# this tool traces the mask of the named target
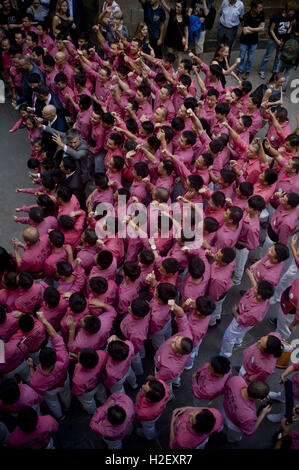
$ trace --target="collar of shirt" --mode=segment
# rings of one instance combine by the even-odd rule
[[[49,127],[51,127],[57,119],[57,114],[54,119],[51,121],[49,121],[49,125],[48,123]]]
[[[66,175],[66,179],[67,179],[72,176],[75,172],[74,170],[72,173]]]
[[[51,94],[50,92],[49,97],[45,102],[45,107],[47,104],[48,106],[50,102],[52,97]]]

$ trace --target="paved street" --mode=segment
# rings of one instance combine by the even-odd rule
[[[8,131],[18,119],[18,115],[9,104],[0,104],[0,196],[1,200],[0,225],[0,244],[11,251],[10,239],[14,236],[21,237],[24,226],[15,223],[12,218],[15,208],[33,201],[33,196],[24,194],[16,194],[15,187],[31,187],[31,181],[28,177],[26,162],[30,155],[26,132],[22,130],[10,135]],[[92,449],[105,447],[98,435],[89,428],[90,417],[83,411],[79,403],[74,398],[71,411],[53,439],[56,449]],[[182,373],[182,386],[178,389],[174,389],[175,398],[167,407],[157,425],[159,442],[147,441],[138,437],[135,432],[124,440],[124,449],[134,449],[138,448],[151,449],[157,448],[160,442],[160,448],[167,449],[169,441],[169,423],[172,410],[177,407],[189,405],[193,406],[193,396],[191,392],[191,375],[194,370]],[[249,289],[249,280],[244,276],[242,285],[233,287],[229,293],[224,304],[222,322],[214,329],[210,329],[204,339],[199,351],[199,355],[196,361],[196,366],[200,366],[212,356],[219,352],[223,334],[232,317],[231,312],[231,306],[240,300],[240,289]],[[214,444],[217,448],[254,449],[272,449],[272,436],[279,426],[269,422],[266,418],[253,438],[244,438],[239,444],[229,445],[219,442]],[[262,336],[274,330],[268,322],[269,317],[275,317],[278,306],[271,306],[264,321],[257,325],[246,335],[242,347],[236,348],[231,359],[232,366],[241,365],[242,351]],[[147,357],[144,362],[145,376],[138,376],[139,385],[143,384],[147,375],[154,372],[152,359],[153,353],[151,346],[147,345]],[[290,87],[284,96],[285,105],[289,112],[292,128],[296,128],[296,117],[298,109],[298,104],[291,103],[288,97]],[[253,83],[253,89],[261,83],[256,71],[261,59],[263,51],[259,51],[256,56],[252,74],[249,78]],[[280,387],[278,380],[281,370],[277,369],[275,374],[271,376],[268,382],[272,390],[279,391]],[[128,387],[126,392],[134,399],[137,392]],[[277,412],[281,410],[281,404],[275,403],[272,412]],[[299,326],[290,339],[299,338]],[[212,403],[217,407],[221,403],[222,397]],[[207,64],[212,56],[208,53],[204,59]],[[231,61],[235,60],[238,52],[233,52]],[[260,135],[264,136],[267,129],[263,129]],[[233,84],[233,80],[228,80],[228,85]]]

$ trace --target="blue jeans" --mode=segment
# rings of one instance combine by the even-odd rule
[[[247,59],[245,67],[245,72],[250,74],[254,54],[257,47],[257,44],[250,44],[248,45],[240,43],[240,55],[241,61],[238,65],[236,70],[239,72],[243,72],[243,68],[244,68],[246,53],[247,55]]]
[[[275,50],[276,50],[273,68],[272,70],[273,72],[277,72],[278,71],[278,67],[280,54],[280,48],[279,46],[274,39],[270,38],[267,44],[266,52],[265,53],[260,66],[259,73],[264,73],[266,69],[267,64],[274,51]]]
[[[280,60],[279,63],[279,72],[284,72],[285,82],[282,88],[282,91],[285,91],[286,88],[289,80],[292,73],[296,68],[296,65],[290,65]]]

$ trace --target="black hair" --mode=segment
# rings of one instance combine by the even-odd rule
[[[270,391],[270,387],[269,386],[266,382],[260,380],[256,380],[254,381],[249,383],[247,390],[248,395],[252,398],[263,400],[265,398],[266,398]]]
[[[259,195],[257,195],[250,197],[248,200],[248,206],[253,209],[255,210],[262,211],[266,206],[265,201],[263,197]]]
[[[243,123],[246,128],[250,128],[252,124],[252,118],[250,116],[244,115],[240,117],[242,118],[241,119]]]
[[[3,380],[3,381],[0,385],[0,398],[5,405],[10,405],[15,403],[19,400],[20,396],[20,390],[17,382],[14,377],[10,379]]]
[[[58,290],[56,288],[52,287],[48,287],[44,290],[43,297],[44,301],[52,308],[54,308],[58,306],[60,301],[60,294]]]
[[[228,210],[229,210],[229,219],[231,219],[234,225],[238,225],[241,220],[243,216],[243,212],[241,208],[237,206],[230,206]]]
[[[40,223],[44,220],[45,216],[43,210],[39,207],[32,207],[29,211],[29,218],[33,221],[38,224]]]
[[[32,316],[28,314],[23,314],[19,317],[18,321],[18,325],[21,331],[28,333],[29,332],[34,328],[34,320]]]
[[[104,250],[102,251],[96,255],[96,264],[100,266],[103,270],[107,269],[111,264],[113,261],[113,255],[110,251],[106,250]]]
[[[72,265],[69,262],[65,261],[60,261],[56,263],[56,269],[57,273],[61,276],[65,276],[67,277],[71,275],[73,271]]]
[[[5,305],[1,304],[0,305],[0,324],[3,324],[4,323],[6,319],[7,309]]]
[[[188,70],[186,71],[191,72],[193,64],[191,59],[187,58],[183,59],[179,62],[183,64],[185,70]]]
[[[83,296],[78,293],[74,293],[70,296],[69,301],[69,305],[72,312],[77,313],[81,313],[85,310],[86,306],[87,305],[86,300]]]
[[[183,355],[187,355],[191,353],[194,347],[193,340],[188,337],[184,337],[181,339],[180,348],[180,353]]]
[[[150,309],[148,302],[143,299],[139,298],[136,299],[131,302],[131,304],[132,314],[137,317],[143,318],[144,317],[149,313]]]
[[[161,264],[167,272],[167,273],[171,274],[175,274],[179,269],[179,264],[176,258],[167,258],[163,260]]]
[[[141,273],[141,269],[137,262],[129,261],[128,261],[124,263],[123,267],[124,275],[130,278],[131,281],[135,281],[139,277]]]
[[[63,200],[65,202],[69,202],[72,196],[72,190],[67,186],[59,185],[57,188],[56,192],[57,196]]]
[[[48,347],[45,347],[40,351],[39,356],[39,360],[42,365],[43,366],[48,368],[53,366],[56,362],[57,358],[56,351],[52,348]]]
[[[234,249],[230,247],[225,247],[221,249],[222,257],[222,262],[226,263],[227,264],[231,263],[235,258],[236,257],[236,253]]]
[[[223,375],[227,374],[230,370],[230,363],[229,359],[223,356],[220,356],[218,355],[211,358],[210,363],[215,373],[219,374],[223,374]]]
[[[32,274],[29,272],[24,272],[26,271],[19,273],[18,283],[19,287],[21,287],[24,289],[28,289],[32,287],[33,283],[34,280]]]
[[[136,173],[138,176],[143,178],[147,177],[149,173],[149,169],[147,163],[143,162],[138,162],[134,164],[134,168]]]
[[[193,174],[189,175],[188,178],[187,178],[189,182],[192,189],[193,188],[197,190],[197,191],[203,187],[204,183],[203,178],[198,174]]]
[[[145,121],[141,123],[141,127],[145,130],[147,134],[152,134],[154,131],[154,124],[150,121]]]
[[[182,136],[186,139],[186,143],[192,147],[196,142],[196,136],[194,132],[193,131],[185,130],[187,131],[183,131]]]
[[[219,93],[220,95],[219,91],[214,88],[212,88],[208,90],[207,95],[208,96],[216,96],[217,100],[219,97]]]
[[[90,348],[85,348],[80,351],[78,359],[83,368],[90,370],[94,368],[98,364],[99,360],[99,358],[97,352]]]
[[[245,181],[241,183],[240,182],[239,189],[241,194],[247,198],[251,197],[253,193],[254,189],[253,184],[250,182]]]
[[[28,406],[23,406],[17,417],[17,423],[19,427],[25,434],[29,434],[33,432],[36,428],[38,421],[38,415],[37,413],[32,407]]]
[[[168,304],[168,300],[172,300],[176,298],[177,294],[177,288],[173,285],[169,283],[159,283],[157,286],[157,293],[159,298],[164,304]]]
[[[96,293],[97,294],[101,294],[105,293],[108,289],[108,283],[106,279],[102,277],[98,276],[94,277],[92,277],[89,281],[89,285],[92,291]]]
[[[241,83],[243,94],[245,95],[251,92],[252,88],[252,84],[251,82],[247,80],[243,80]]]
[[[282,262],[289,258],[289,248],[284,244],[280,243],[276,243],[274,246],[276,255],[276,260],[277,258],[278,262]]]
[[[119,405],[115,405],[113,406],[112,406],[107,409],[107,418],[110,423],[114,425],[118,425],[122,424],[125,420],[127,415],[125,410],[121,407]]]
[[[147,140],[148,145],[152,148],[155,152],[160,148],[161,144],[160,140],[155,136],[150,136]]]
[[[289,205],[293,208],[296,208],[298,206],[299,202],[299,197],[298,193],[297,193],[292,192],[287,194],[288,204]]]
[[[58,219],[57,221],[59,226],[63,229],[66,230],[71,230],[74,228],[75,222],[73,218],[68,215],[61,215]]]
[[[100,188],[104,190],[108,188],[108,184],[109,180],[106,174],[101,172],[99,172],[94,174],[94,181],[95,185],[100,187]]]
[[[164,60],[172,64],[174,64],[176,59],[175,55],[172,53],[168,52],[164,54],[163,57]]]
[[[146,397],[151,403],[155,403],[160,401],[164,398],[165,394],[165,389],[163,385],[160,381],[155,379],[156,380],[150,380],[149,383],[150,390],[146,393]]]
[[[52,244],[57,248],[61,248],[63,246],[65,239],[64,235],[61,231],[57,230],[52,230],[49,235],[49,239]]]
[[[264,280],[260,280],[259,282],[258,280],[257,287],[258,293],[262,298],[263,300],[270,299],[273,295],[274,291],[274,287],[273,284],[268,281]]]
[[[116,361],[119,362],[124,360],[128,357],[129,353],[129,347],[125,342],[118,340],[114,340],[116,341],[111,341],[108,345],[107,350],[108,354]]]
[[[215,425],[216,419],[215,421],[215,417],[213,414],[209,409],[205,408],[196,414],[195,418],[196,422],[192,425],[192,427],[197,433],[202,434],[206,434],[210,433],[213,429]]]
[[[101,328],[101,322],[99,317],[95,315],[89,314],[84,317],[84,328],[88,333],[93,334],[97,333]]]
[[[139,254],[139,259],[141,263],[147,266],[149,266],[154,262],[155,258],[154,252],[151,250],[147,249],[143,249]]]
[[[119,132],[114,132],[109,135],[109,139],[111,139],[114,143],[116,146],[120,146],[124,143],[124,139],[123,135]]]
[[[215,108],[215,112],[221,114],[228,116],[226,115],[228,115],[230,111],[230,107],[228,103],[224,102],[220,102],[219,104],[218,102]]]
[[[128,131],[134,134],[137,134],[138,132],[138,125],[135,119],[131,118],[130,118],[126,120],[125,123]]]
[[[171,126],[174,130],[181,131],[185,128],[185,123],[183,119],[184,118],[179,117],[175,117],[171,122]]]
[[[147,85],[140,85],[137,89],[137,91],[140,91],[144,97],[150,97],[151,93],[151,90],[149,86]]]
[[[284,347],[281,341],[278,337],[275,336],[270,334],[267,339],[267,344],[265,349],[263,352],[267,354],[271,354],[275,357],[277,358],[280,357],[283,351]]]
[[[196,98],[192,97],[189,97],[184,100],[184,103],[183,103],[186,109],[192,109],[194,111],[197,106],[198,106],[198,102],[197,102]]]
[[[188,271],[192,278],[198,279],[202,277],[205,271],[205,265],[203,261],[197,256],[195,256],[191,258],[191,259],[188,266]]]
[[[200,313],[202,315],[206,316],[210,315],[214,312],[216,305],[215,307],[215,303],[210,297],[206,296],[200,296],[196,298],[196,308]]]
[[[205,230],[209,233],[213,233],[217,231],[219,227],[219,223],[218,222],[215,218],[211,217],[205,217],[204,220],[204,230]]]
[[[223,192],[219,191],[215,191],[212,195],[211,198],[214,204],[218,207],[224,207],[225,203],[225,196]]]
[[[47,54],[43,57],[43,64],[46,65],[53,67],[55,66],[55,61],[53,57],[51,55]],[[54,79],[55,81],[55,78]]]
[[[92,98],[90,96],[85,94],[81,94],[79,97],[79,99],[78,103],[80,107],[82,107],[83,110],[85,110],[89,109],[92,104]]]
[[[212,165],[213,161],[213,156],[209,153],[205,153],[201,154],[202,158],[203,156],[204,164],[207,168]]]
[[[110,112],[105,112],[101,115],[102,121],[102,122],[108,125],[113,126],[115,122],[115,120],[113,116]]]

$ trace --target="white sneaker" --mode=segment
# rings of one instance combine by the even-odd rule
[[[275,304],[280,302],[280,300],[278,300],[274,297],[271,297],[270,302],[271,305],[275,305]]]
[[[276,414],[267,414],[267,419],[272,422],[277,423],[281,421],[284,417],[284,413],[280,413]]]
[[[281,392],[274,392],[270,391],[268,395],[270,399],[275,400],[280,402],[285,403],[285,401],[284,397],[283,397]]]

